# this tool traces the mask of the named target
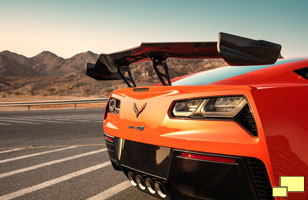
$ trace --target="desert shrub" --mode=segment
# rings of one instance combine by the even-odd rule
[[[67,84],[66,87],[67,90],[72,90],[74,87],[74,85],[70,83],[71,84]]]
[[[4,92],[8,90],[8,87],[6,86],[1,86],[0,84],[0,92]]]
[[[52,87],[47,88],[46,90],[50,95],[55,93],[56,89],[57,88]]]
[[[22,85],[24,84],[15,82],[11,84],[13,85],[12,86],[14,90],[18,89],[24,86]]]
[[[35,94],[35,90],[32,88],[31,87],[28,91],[28,95],[29,94],[32,96],[36,95]]]
[[[22,93],[20,91],[16,90],[13,92],[14,96],[20,96]]]
[[[66,94],[67,90],[63,88],[58,88],[56,94],[59,96],[64,96]]]
[[[103,89],[102,88],[101,93],[109,95],[110,94],[115,90],[111,87],[108,87]]]
[[[86,96],[89,95],[90,91],[90,87],[88,86],[82,86],[80,87],[79,88],[80,92],[82,96]]]

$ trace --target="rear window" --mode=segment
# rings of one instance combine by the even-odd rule
[[[240,75],[254,71],[277,65],[296,61],[301,59],[285,59],[283,60],[278,60],[275,64],[269,65],[247,66],[228,66],[205,71],[187,77],[179,80],[172,83],[173,86],[196,85],[204,85],[209,84],[226,79]]]

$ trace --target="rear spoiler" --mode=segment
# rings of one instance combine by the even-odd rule
[[[143,43],[138,47],[123,51],[110,54],[101,54],[95,64],[87,63],[86,70],[87,75],[97,80],[118,80],[123,79],[126,84],[130,87],[136,87],[136,84],[132,76],[129,65],[133,63],[148,61],[152,61],[154,69],[160,80],[163,85],[171,85],[168,69],[166,61],[168,58],[191,59],[223,58],[229,65],[236,66],[259,65],[274,64],[279,57],[280,57],[281,45],[262,40],[255,40],[225,33],[219,33],[218,40],[217,42],[185,42],[163,43]]]

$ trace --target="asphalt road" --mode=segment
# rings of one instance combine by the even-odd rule
[[[104,199],[120,200],[125,199],[133,200],[135,199],[152,200],[157,199],[146,194],[131,186],[124,175],[120,172],[114,170],[110,164],[102,134],[102,129],[103,109],[82,109],[80,110],[60,110],[46,111],[0,112],[0,200],[5,199],[42,199],[46,200],[51,199],[89,199],[93,200]]]

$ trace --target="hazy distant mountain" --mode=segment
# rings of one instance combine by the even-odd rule
[[[66,59],[59,57],[53,53],[48,51],[44,51],[39,54],[29,59],[31,64],[32,69],[39,73],[41,75],[51,75],[51,73],[59,73],[59,70],[61,70],[61,67]]]
[[[29,76],[35,76],[39,75],[36,71],[32,69],[30,59],[18,54],[7,51],[5,51],[0,53],[0,77],[5,77],[3,78],[10,77]]]
[[[65,59],[49,51],[44,51],[37,55],[30,58],[8,51],[4,51],[0,53],[0,96],[54,96],[56,95],[67,96],[71,95],[76,96],[87,96],[91,95],[100,96],[105,96],[114,90],[127,87],[122,80],[116,81],[97,81],[86,76],[84,67],[86,62],[95,63],[99,55],[89,51],[77,54],[71,58]],[[226,63],[221,59],[197,60],[186,60],[170,59],[167,61],[169,68],[169,73],[171,78],[173,78],[226,65]],[[150,62],[136,63],[130,67],[134,78],[139,86],[151,85],[159,82],[158,78]]]
[[[39,54],[35,56],[30,58],[8,51],[0,52],[0,77],[21,77],[19,76],[26,77],[51,76],[61,76],[69,74],[75,72],[84,68],[85,62],[95,62],[98,56],[98,55],[94,53],[89,51],[82,53],[76,55],[68,59],[60,57],[53,53],[48,51],[44,51]]]
[[[15,60],[18,64],[27,65],[29,64],[29,59],[26,57],[22,55],[18,54],[8,51],[2,51],[4,52],[0,52],[0,55],[3,55],[12,60]]]
[[[98,58],[99,55],[94,53],[90,51],[88,51],[86,52],[77,54],[74,56],[70,58],[65,60],[64,64],[62,66],[62,70],[66,72],[67,73],[75,72],[77,70],[84,69],[85,65],[85,63],[89,62],[91,63],[95,63]]]

